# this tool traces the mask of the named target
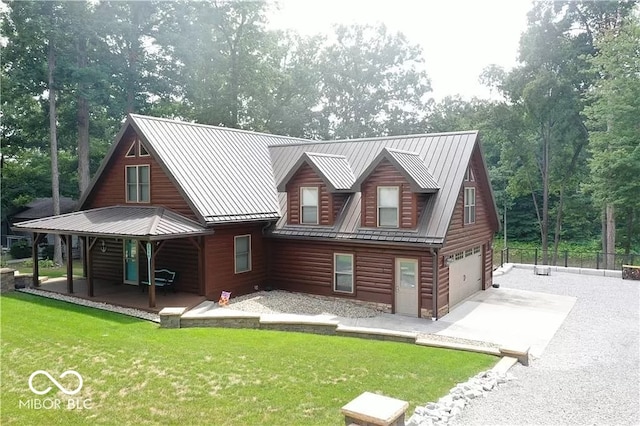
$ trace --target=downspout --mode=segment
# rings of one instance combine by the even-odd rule
[[[437,321],[438,305],[438,284],[439,280],[438,259],[439,254],[438,249],[431,248],[430,250],[432,257],[432,274],[433,278],[432,287],[432,321]]]

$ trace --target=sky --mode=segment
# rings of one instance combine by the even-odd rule
[[[531,0],[326,0],[279,0],[279,9],[270,13],[270,25],[274,28],[295,30],[304,35],[331,34],[333,24],[374,24],[382,22],[391,30],[403,32],[410,43],[422,46],[426,70],[431,80],[433,97],[438,101],[449,95],[458,95],[468,100],[475,96],[481,98],[497,98],[497,94],[493,93],[477,81],[485,66],[496,64],[508,70],[516,65],[520,35],[526,28],[526,15],[532,5]]]

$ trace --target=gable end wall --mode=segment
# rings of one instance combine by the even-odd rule
[[[127,158],[125,156],[136,136],[131,127],[124,134],[108,164],[82,207],[84,209],[90,209],[118,205],[147,206],[151,205],[165,207],[194,220],[198,219],[186,201],[173,183],[165,173],[160,165],[152,156]],[[126,165],[150,165],[150,182],[151,198],[150,203],[126,203],[125,170]]]
[[[441,315],[449,311],[449,269],[445,261],[447,257],[461,251],[480,246],[483,254],[483,289],[489,288],[492,284],[493,260],[493,237],[497,230],[490,217],[493,213],[491,202],[489,182],[482,178],[484,174],[479,172],[483,166],[477,147],[472,157],[471,165],[475,178],[475,182],[465,182],[460,190],[451,222],[449,228],[445,245],[441,250],[438,261],[439,273],[438,309]],[[467,225],[464,224],[464,187],[472,186],[476,188],[476,223]]]

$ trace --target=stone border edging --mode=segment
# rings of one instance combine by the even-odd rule
[[[548,265],[549,270],[553,272],[559,272],[577,274],[595,276],[600,276],[618,278],[622,278],[622,271],[606,269],[581,268],[575,267],[570,267],[554,266]],[[504,264],[503,267],[496,269],[493,274],[495,276],[499,276],[508,272],[513,268],[535,270],[533,269],[537,266],[532,264],[511,263],[509,264]]]
[[[418,333],[375,328],[357,327],[340,325],[338,321],[313,318],[301,318],[284,315],[273,315],[263,318],[260,314],[232,311],[224,314],[206,315],[191,314],[184,308],[165,308],[160,311],[160,328],[214,327],[259,329],[300,332],[327,335],[334,335],[406,343],[432,347],[473,352],[514,359],[526,366],[529,365],[529,347],[489,347],[430,339],[426,337],[420,337]]]

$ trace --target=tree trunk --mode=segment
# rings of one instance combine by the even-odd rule
[[[605,255],[606,259],[606,269],[615,269],[615,243],[616,233],[615,216],[615,212],[613,204],[607,202],[606,209],[606,229],[607,251]]]
[[[542,215],[541,238],[542,254],[543,258],[542,259],[543,265],[548,265],[548,237],[549,215],[549,159],[550,129],[546,129],[543,133],[543,145],[542,162],[543,196]]]
[[[54,72],[56,64],[56,57],[54,43],[51,36],[49,40],[48,53],[48,86],[50,139],[51,153],[52,193],[53,209],[54,215],[60,215],[60,210],[59,177],[58,164],[57,131],[56,96],[54,81]],[[54,242],[54,263],[58,265],[62,265],[62,256],[61,239],[59,235],[55,235]]]
[[[76,115],[78,131],[77,151],[78,159],[78,172],[79,192],[81,196],[88,186],[90,181],[89,158],[90,151],[89,142],[89,103],[85,93],[86,89],[86,84],[82,82],[78,84],[77,111]],[[87,67],[87,40],[77,40],[77,65],[80,70]]]
[[[560,236],[562,229],[563,199],[564,201],[564,184],[560,190],[557,215],[556,216],[556,220],[554,240],[553,251],[553,259],[552,264],[557,267],[558,253]]]
[[[626,221],[626,229],[627,229],[625,242],[624,244],[625,256],[629,256],[631,249],[633,231],[634,217],[634,209],[629,206]]]

